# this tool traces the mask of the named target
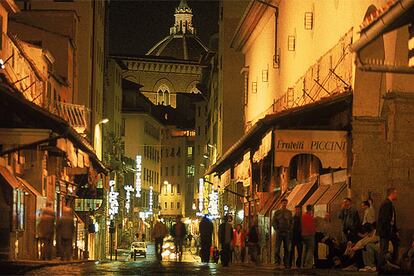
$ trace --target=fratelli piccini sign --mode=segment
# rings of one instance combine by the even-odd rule
[[[347,168],[347,150],[348,146],[347,131],[326,131],[304,130],[275,130],[275,166],[281,166],[288,167],[291,160],[295,155],[302,154],[312,154],[319,158],[324,168]]]

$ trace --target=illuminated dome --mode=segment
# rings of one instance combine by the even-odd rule
[[[149,50],[146,55],[153,56],[160,56],[183,60],[199,60],[200,56],[208,52],[208,49],[196,35],[196,31],[192,24],[192,19],[193,15],[191,9],[188,5],[186,0],[181,0],[180,4],[175,10],[175,22],[174,26],[170,28],[170,35],[164,38]]]

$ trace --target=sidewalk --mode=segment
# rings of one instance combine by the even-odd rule
[[[4,261],[0,261],[0,275],[10,275],[23,274],[28,271],[34,269],[51,266],[64,265],[81,263],[92,262],[96,262],[93,260],[79,260],[65,261],[61,261],[56,259],[54,260],[50,260],[46,261],[40,260],[22,260]]]

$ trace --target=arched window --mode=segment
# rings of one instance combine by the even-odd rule
[[[161,85],[158,90],[157,95],[157,104],[160,105],[166,105],[166,106],[170,105],[170,89],[165,85]]]

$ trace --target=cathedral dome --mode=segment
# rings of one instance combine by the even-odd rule
[[[149,50],[146,55],[153,56],[157,56],[170,57],[176,59],[197,61],[204,54],[209,51],[209,50],[197,36],[196,31],[192,24],[192,19],[193,15],[191,9],[188,5],[186,0],[181,0],[180,4],[175,10],[175,22],[174,26],[170,28],[170,35],[164,38]]]

